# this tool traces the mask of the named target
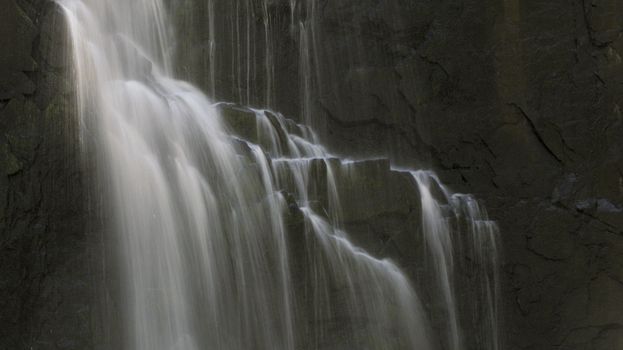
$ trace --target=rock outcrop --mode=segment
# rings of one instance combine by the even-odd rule
[[[2,45],[0,52],[0,311],[0,349],[81,349],[94,348],[95,292],[95,275],[91,269],[97,246],[87,227],[84,191],[85,182],[80,164],[78,133],[78,125],[71,112],[72,88],[66,77],[68,72],[65,48],[64,20],[57,7],[48,1],[25,1],[3,0],[0,4],[0,41]]]
[[[298,21],[292,21],[287,1],[271,1],[263,11],[252,11],[251,19],[241,19],[242,29],[248,24],[261,47],[266,15],[270,18],[268,32],[278,53],[273,72],[260,69],[267,55],[245,49],[246,34],[224,16],[215,18],[215,32],[237,32],[241,41],[222,45],[216,35],[215,76],[219,99],[269,106],[286,114],[303,116],[311,108],[315,127],[332,150],[351,155],[379,156],[390,155],[394,164],[434,168],[454,190],[473,193],[484,202],[502,230],[506,349],[611,349],[623,346],[623,289],[620,260],[623,253],[623,130],[621,107],[623,100],[623,7],[617,0],[539,1],[365,1],[318,1],[315,9],[298,2]],[[209,38],[195,35],[190,42],[201,41],[204,45],[186,47],[182,63],[188,78],[209,89],[210,72],[196,65],[199,47],[205,48]],[[245,84],[245,72],[218,68],[236,53],[238,62],[259,61],[260,67],[250,69],[253,84]],[[180,28],[187,33],[207,32],[207,18],[197,26],[201,11],[194,11],[195,24]],[[309,83],[302,72],[310,62],[314,76]],[[222,1],[212,2],[225,13],[232,12]],[[190,23],[183,9],[178,12],[180,22]],[[265,86],[273,88],[271,99],[266,99]],[[202,61],[204,67],[210,66],[210,59]]]

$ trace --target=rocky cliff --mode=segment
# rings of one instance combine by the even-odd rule
[[[419,2],[397,6],[405,20],[400,27],[380,16],[388,3],[376,3],[377,15],[367,6],[351,15],[335,10],[342,26],[348,26],[377,56],[372,62],[345,69],[345,76],[365,79],[354,86],[364,86],[363,94],[376,105],[325,103],[327,115],[329,136],[338,146],[359,149],[386,150],[399,161],[428,159],[453,188],[478,194],[502,228],[506,349],[615,349],[623,346],[623,293],[621,257],[623,250],[622,124],[621,115],[623,67],[620,54],[623,47],[621,4],[616,1],[510,1]],[[338,38],[328,28],[324,38]]]
[[[0,40],[3,48],[0,52],[0,311],[0,349],[82,349],[93,348],[94,295],[95,285],[91,268],[96,244],[88,234],[84,196],[84,180],[80,165],[77,124],[71,113],[72,88],[67,79],[64,21],[58,10],[49,1],[24,1],[2,0],[0,4]]]
[[[217,98],[266,105],[294,116],[314,115],[312,123],[334,150],[350,155],[377,156],[390,155],[394,164],[434,168],[453,189],[474,193],[485,202],[491,215],[501,225],[503,247],[504,331],[507,349],[613,349],[623,346],[623,285],[621,257],[623,253],[623,126],[620,106],[623,101],[623,5],[615,0],[540,1],[494,0],[479,1],[319,1],[314,9],[298,3],[294,22],[287,1],[272,1],[261,11],[240,12],[242,27],[223,16],[213,19],[215,31],[237,33],[227,45],[207,35],[202,39],[197,33],[209,33],[208,20],[196,21],[204,10],[191,1],[179,13],[181,31],[205,45],[183,46],[181,64],[189,79],[209,88],[210,72],[193,61],[204,56],[203,67],[216,66]],[[218,69],[234,55],[239,61],[277,62],[274,71]],[[246,37],[279,47],[275,58],[245,48]],[[255,93],[254,84],[272,89],[270,99]],[[236,7],[215,0],[222,13],[235,13]],[[199,54],[209,43],[216,46],[214,57]],[[248,73],[252,77],[250,85],[243,78]],[[261,39],[265,31],[273,40]],[[304,74],[311,68],[312,79]]]

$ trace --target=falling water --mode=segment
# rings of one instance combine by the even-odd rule
[[[169,78],[165,73],[170,71],[166,17],[159,1],[146,0],[138,2],[93,0],[89,1],[61,1],[70,25],[84,134],[94,137],[105,185],[111,193],[115,221],[113,227],[119,234],[124,260],[124,280],[128,328],[132,338],[126,347],[134,349],[256,349],[294,348],[292,310],[282,212],[278,195],[265,181],[246,170],[246,165],[237,157],[234,144],[224,132],[219,116],[208,100],[192,86]]]
[[[298,53],[299,59],[294,66],[300,77],[298,87],[292,86],[292,94],[298,90],[299,96],[292,95],[294,100],[300,100],[300,116],[305,123],[313,122],[311,115],[313,111],[312,100],[320,90],[320,55],[317,21],[320,4],[317,0],[289,0],[285,1],[263,0],[180,0],[182,4],[174,8],[174,21],[180,28],[182,38],[176,59],[181,63],[178,69],[186,79],[202,87],[209,96],[227,96],[228,100],[243,104],[274,108],[279,104],[278,93],[277,78],[285,72],[278,67]],[[296,54],[284,47],[285,40],[299,46]]]
[[[467,251],[476,258],[478,287],[474,289],[480,304],[468,310],[487,328],[478,339],[479,349],[497,349],[495,246],[497,230],[472,197],[450,194],[431,173],[411,172],[414,182],[406,191],[420,194],[422,227],[413,227],[413,234],[423,233],[433,266],[428,274],[441,296],[443,324],[447,325],[447,335],[436,336],[430,323],[434,310],[423,306],[410,277],[390,260],[378,258],[355,246],[343,228],[342,184],[351,180],[362,162],[339,159],[321,146],[312,130],[271,111],[213,103],[193,85],[172,78],[173,36],[164,4],[159,0],[59,0],[69,24],[85,153],[93,152],[112,217],[110,227],[117,235],[121,272],[124,348],[137,350],[254,349],[437,349],[446,337],[450,349],[462,348],[460,304],[455,292],[459,285],[453,256],[463,253],[452,240],[470,240]],[[271,20],[264,2],[266,104],[270,105],[274,53],[270,36]],[[299,30],[305,44],[307,66],[313,65],[309,48],[315,45],[315,37],[301,24]],[[210,71],[214,70],[215,33],[210,23]],[[247,56],[245,85],[250,89],[251,56]],[[248,12],[251,1],[236,8],[236,12]],[[442,188],[443,197],[434,197],[432,187]],[[244,50],[252,52],[250,41]],[[211,0],[207,11],[214,11]]]
[[[311,125],[312,117],[312,108],[311,110],[312,99],[311,71],[309,36],[305,23],[301,22],[299,25],[300,40],[299,38],[300,47],[299,51],[300,61],[300,76],[301,104],[302,105],[301,112],[303,120],[307,125]]]
[[[456,350],[464,348],[459,316],[459,303],[455,294],[460,282],[454,274],[455,269],[454,256],[474,256],[478,267],[466,269],[473,272],[476,283],[465,283],[464,289],[470,290],[476,294],[474,299],[465,301],[465,309],[469,309],[469,314],[476,317],[468,321],[485,323],[486,332],[473,337],[478,349],[498,349],[499,345],[497,330],[498,325],[497,314],[497,295],[498,291],[497,278],[498,229],[496,223],[491,221],[472,196],[452,193],[445,187],[434,173],[427,171],[409,171],[418,186],[421,198],[422,216],[422,232],[429,251],[437,290],[443,295],[448,347]],[[467,225],[466,232],[462,232],[461,225]],[[465,251],[454,251],[461,248]],[[436,199],[434,191],[438,192]]]

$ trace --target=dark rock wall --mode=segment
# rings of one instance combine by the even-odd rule
[[[615,349],[623,347],[623,284],[621,259],[623,252],[623,148],[623,130],[620,108],[622,102],[623,4],[618,1],[505,1],[418,2],[408,14],[408,26],[388,32],[396,41],[388,44],[394,50],[385,50],[388,65],[358,68],[372,77],[363,85],[381,91],[396,89],[406,101],[392,100],[377,94],[379,103],[387,110],[362,119],[376,118],[391,127],[383,129],[374,124],[346,127],[353,115],[364,115],[348,106],[329,110],[329,138],[337,136],[336,145],[356,148],[381,147],[395,156],[396,160],[427,159],[420,154],[422,149],[428,151],[430,163],[454,189],[476,193],[487,205],[493,218],[499,221],[502,230],[505,316],[506,349]],[[380,142],[362,145],[357,135],[372,131]],[[392,24],[379,19],[371,25],[362,19],[360,27],[387,28]],[[414,143],[395,144],[402,137]],[[374,40],[374,36],[364,36],[363,41]],[[409,132],[419,137],[404,137]]]
[[[50,1],[30,0],[0,0],[0,161],[0,350],[29,349],[93,349],[95,341],[93,335],[97,316],[94,312],[95,296],[92,259],[96,245],[89,235],[86,224],[83,177],[80,170],[79,145],[77,137],[77,122],[71,114],[72,88],[67,79],[64,22],[58,10]]]
[[[506,349],[614,349],[623,347],[623,287],[621,259],[623,251],[622,124],[620,108],[623,99],[622,82],[623,17],[619,1],[479,1],[445,2],[418,2],[407,15],[409,25],[393,30],[389,22],[373,17],[362,10],[361,19],[350,23],[353,28],[384,28],[395,41],[376,44],[390,46],[378,56],[384,58],[380,64],[355,66],[339,76],[364,76],[363,89],[340,88],[340,92],[360,97],[363,90],[379,107],[360,110],[347,103],[334,102],[337,107],[327,107],[329,138],[340,149],[387,151],[399,162],[427,159],[454,189],[476,193],[487,205],[493,218],[499,221],[503,233],[504,257],[504,288]],[[376,37],[363,34],[360,40],[373,47]],[[392,98],[392,90],[406,99]],[[360,135],[373,135],[362,142]]]
[[[354,67],[366,77],[364,91],[374,89],[367,97],[378,102],[379,108],[367,108],[371,117],[347,104],[327,108],[329,137],[339,147],[388,151],[399,162],[426,159],[454,189],[474,193],[484,201],[502,228],[506,349],[615,349],[623,347],[623,284],[621,259],[623,252],[623,130],[620,108],[622,102],[623,4],[618,1],[506,1],[417,2],[406,16],[408,25],[394,29],[388,21],[371,18],[362,9],[361,20],[355,22],[355,27],[385,28],[395,41],[387,43],[371,35],[363,35],[363,42],[378,40],[391,49],[382,50],[386,64]],[[386,97],[393,90],[405,100]],[[375,134],[362,143],[358,135]],[[370,122],[351,122],[354,116]],[[405,4],[400,11],[410,10]]]
[[[454,190],[476,193],[502,228],[505,349],[614,349],[623,348],[623,128],[621,110],[623,99],[623,5],[619,0],[503,0],[423,1],[321,0],[314,19],[300,0],[296,17],[315,30],[317,46],[312,59],[312,122],[333,150],[348,155],[391,156],[394,164],[434,168]],[[300,32],[292,28],[288,1],[266,1],[267,10],[252,12],[251,36],[261,44],[267,12],[274,46],[279,49],[272,78],[273,99],[265,100],[266,74],[253,70],[251,85],[240,84],[239,71],[218,68],[222,62],[245,61],[245,49],[231,40],[246,42],[245,30],[236,29],[235,4],[244,9],[244,1],[229,1],[229,10],[222,1],[214,0],[215,7],[221,9],[216,18],[216,98],[272,107],[294,117],[304,115]],[[198,39],[203,45],[181,44],[183,75],[207,88],[211,76],[193,62],[202,56],[204,68],[210,65],[198,50],[206,47],[208,24],[191,0],[178,10],[179,29],[192,44]],[[265,62],[265,55],[256,55],[251,60]],[[206,37],[192,36],[199,27]],[[188,8],[194,16],[190,22]]]

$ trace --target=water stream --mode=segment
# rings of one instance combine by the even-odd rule
[[[121,271],[121,308],[125,348],[138,350],[345,349],[465,349],[463,325],[474,321],[483,326],[475,341],[480,349],[497,349],[497,229],[471,196],[453,194],[430,172],[397,169],[390,172],[409,175],[412,180],[405,190],[420,196],[420,223],[411,232],[425,238],[428,285],[405,273],[396,263],[358,248],[345,230],[343,185],[360,175],[362,161],[340,159],[326,150],[309,127],[297,124],[275,112],[212,102],[197,87],[173,77],[174,35],[165,5],[159,0],[58,0],[68,20],[76,79],[78,108],[85,154],[94,155],[112,220],[107,224],[117,237]],[[303,107],[308,103],[315,61],[313,23],[291,22],[301,37]],[[270,105],[275,44],[270,37],[271,17],[265,15],[265,47],[257,49],[247,33],[245,51],[264,50],[265,92],[266,105]],[[455,273],[462,251],[475,256],[475,284],[470,287],[477,300],[459,301],[457,290],[463,283]],[[234,54],[242,96],[250,90],[254,64]],[[241,19],[254,3],[236,1],[234,13]],[[209,23],[210,46],[205,53],[214,58],[215,32]],[[420,296],[421,288],[431,288],[432,306]],[[214,3],[207,4],[208,22],[214,22]],[[311,124],[311,108],[304,107],[302,119]],[[306,2],[290,1],[293,13]],[[211,59],[205,68],[213,74],[216,67]],[[211,81],[210,88],[218,91],[217,81]],[[250,31],[249,24],[237,27]]]

